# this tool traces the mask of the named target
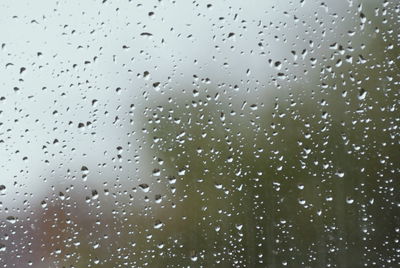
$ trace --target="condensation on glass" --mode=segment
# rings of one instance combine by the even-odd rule
[[[243,1],[123,0],[20,1],[2,0],[0,7],[0,267],[292,267],[397,267],[400,260],[399,178],[400,4],[397,0],[367,0],[319,1],[303,0]]]

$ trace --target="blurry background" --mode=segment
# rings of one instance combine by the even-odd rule
[[[375,1],[220,1],[216,3],[201,1],[40,1],[5,1],[0,2],[0,176],[0,263],[2,267],[347,267],[396,267],[400,259],[399,188],[399,25],[400,4],[395,0]]]

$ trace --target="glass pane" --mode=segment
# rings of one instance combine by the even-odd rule
[[[400,261],[399,186],[399,126],[400,6],[397,0],[297,1],[187,1],[163,0],[19,1],[3,0],[0,4],[0,86],[0,267],[377,267],[396,267]]]

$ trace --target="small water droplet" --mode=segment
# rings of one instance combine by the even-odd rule
[[[139,186],[142,190],[142,191],[147,193],[147,191],[148,193],[150,188],[149,185],[144,183],[145,184],[140,184]]]
[[[13,216],[9,216],[5,219],[12,224],[16,223],[17,219]]]

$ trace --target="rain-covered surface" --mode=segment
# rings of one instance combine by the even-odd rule
[[[0,267],[286,267],[400,267],[400,159],[399,155],[400,33],[400,3],[396,0],[330,0],[216,1],[152,0],[24,1],[1,0],[0,8]]]

